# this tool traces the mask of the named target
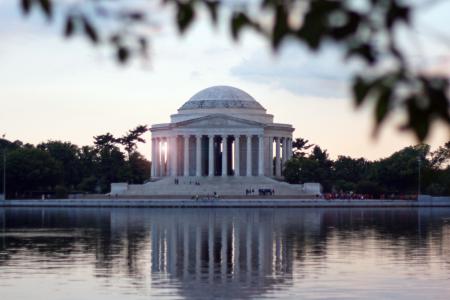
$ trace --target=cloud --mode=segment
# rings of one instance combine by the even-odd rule
[[[351,68],[348,64],[344,64],[342,57],[337,50],[330,49],[317,53],[313,53],[296,45],[287,45],[280,53],[274,56],[269,54],[267,49],[256,50],[250,57],[243,60],[237,65],[231,68],[231,75],[245,81],[262,84],[269,85],[275,88],[284,89],[292,93],[303,96],[309,96],[329,98],[341,98],[349,96],[348,90]]]

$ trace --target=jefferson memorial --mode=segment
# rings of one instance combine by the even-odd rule
[[[267,113],[266,109],[249,94],[237,88],[228,86],[213,86],[200,91],[194,95],[178,109],[178,112],[170,116],[170,123],[154,124],[150,129],[152,135],[151,180],[143,185],[130,185],[123,183],[113,183],[111,189],[111,194],[148,195],[174,194],[179,195],[207,195],[215,192],[221,195],[243,195],[248,189],[252,190],[267,189],[281,195],[312,194],[321,193],[317,184],[292,185],[281,181],[285,162],[292,156],[292,134],[294,130],[291,124],[275,123],[273,115]]]

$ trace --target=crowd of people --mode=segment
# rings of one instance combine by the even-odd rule
[[[189,184],[190,185],[194,184],[195,185],[200,185],[200,181],[191,181],[190,179]],[[177,178],[174,179],[174,184],[177,185],[181,184],[180,183],[179,179]],[[183,182],[183,184],[187,184],[187,182]]]
[[[362,194],[350,192],[336,192],[332,193],[325,193],[321,195],[316,195],[315,197],[320,199],[331,200],[366,200],[371,199],[384,200],[382,199],[391,200],[417,200],[417,195],[413,194],[380,194],[376,195],[370,194]],[[258,195],[259,196],[271,196],[275,195],[275,190],[268,188],[263,188],[255,190],[254,188],[245,189],[245,195],[248,196]],[[219,197],[216,191],[211,195],[207,195],[203,198],[210,200],[211,199],[218,199]],[[200,185],[199,181],[190,181],[183,182],[183,184],[189,184]],[[181,183],[178,178],[175,178],[173,182],[177,185]],[[191,198],[198,200],[200,196],[196,195]]]
[[[371,199],[384,200],[382,199],[389,200],[415,200],[417,199],[417,195],[413,194],[414,195],[408,194],[391,194],[387,195],[385,194],[375,195],[369,194],[347,193],[326,193],[322,195],[322,198],[328,200],[334,200],[339,199],[344,200],[348,199],[355,200],[362,200]]]
[[[208,195],[204,196],[201,196],[201,197],[197,194],[191,197],[191,199],[200,200],[214,200],[219,199],[219,194],[216,192],[214,192],[213,195],[206,194]]]
[[[273,189],[258,189],[258,195],[261,196],[275,195],[275,190]],[[253,195],[255,195],[255,190],[253,189],[246,189],[245,194],[246,192],[246,196]]]

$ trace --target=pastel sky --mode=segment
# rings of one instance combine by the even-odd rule
[[[170,116],[197,91],[212,85],[231,85],[245,90],[261,103],[275,118],[276,122],[293,124],[295,128],[294,136],[306,138],[330,152],[331,156],[346,155],[375,159],[387,156],[405,146],[416,143],[413,136],[396,130],[401,116],[391,118],[375,140],[372,136],[372,120],[370,107],[355,110],[347,90],[352,64],[343,61],[339,49],[330,48],[318,54],[311,53],[299,44],[287,43],[277,55],[273,54],[266,42],[252,33],[245,33],[239,43],[234,43],[226,26],[212,28],[207,16],[201,16],[187,34],[180,37],[173,26],[169,10],[164,10],[160,17],[161,29],[152,36],[151,59],[149,63],[135,62],[125,67],[117,65],[108,48],[93,47],[81,37],[66,41],[61,35],[61,26],[47,23],[39,13],[29,18],[22,17],[16,0],[0,0],[0,134],[6,133],[8,139],[36,143],[49,139],[69,141],[78,144],[92,144],[92,136],[109,132],[119,136],[139,124],[167,123]],[[450,1],[439,1],[434,6],[422,9],[414,19],[418,30],[404,35],[405,42],[413,40],[416,47],[409,48],[411,57],[418,57],[417,62],[436,72],[445,72],[450,77],[450,45],[439,36],[449,31]],[[437,125],[428,141],[434,147],[441,145],[450,138],[450,130],[442,125]],[[140,151],[150,158],[150,144],[140,146]]]

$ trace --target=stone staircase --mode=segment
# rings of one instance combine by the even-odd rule
[[[166,177],[140,185],[127,185],[123,191],[116,194],[129,195],[178,195],[193,196],[198,195],[200,196],[213,195],[215,191],[219,196],[238,195],[246,195],[246,189],[254,189],[254,195],[258,195],[258,189],[273,189],[276,195],[312,195],[317,194],[313,191],[307,191],[302,184],[289,184],[285,182],[278,181],[268,177],[262,176],[244,177],[231,177]],[[175,185],[175,179],[178,179],[179,183]]]

